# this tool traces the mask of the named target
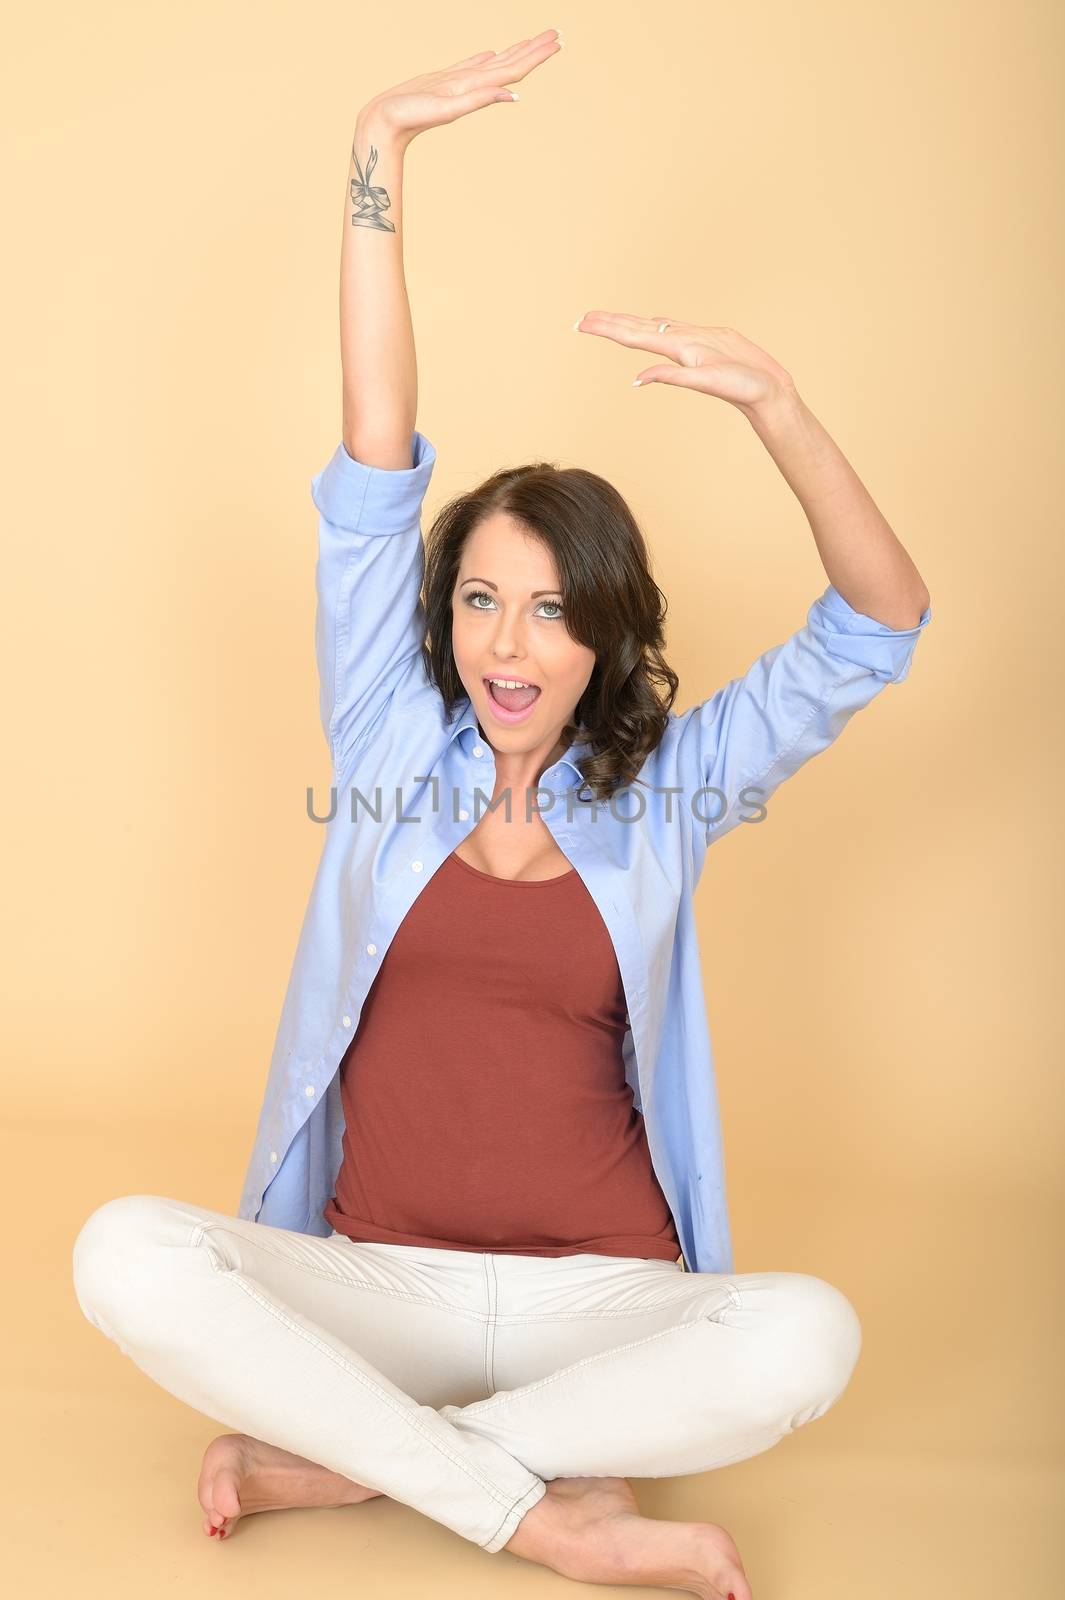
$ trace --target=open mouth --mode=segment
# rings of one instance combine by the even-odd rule
[[[505,680],[518,687],[509,687],[487,678],[483,679],[490,699],[508,721],[527,713],[538,698],[541,692],[538,686],[526,683],[522,680]]]

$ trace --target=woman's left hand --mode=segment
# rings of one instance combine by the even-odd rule
[[[634,381],[644,385],[657,382],[695,390],[725,400],[743,410],[756,408],[795,388],[791,375],[765,351],[731,328],[705,327],[662,317],[652,318],[590,310],[574,325],[578,331],[602,335],[628,347],[647,350],[668,358],[669,362],[645,368]]]

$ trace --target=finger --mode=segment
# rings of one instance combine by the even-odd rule
[[[537,46],[545,42],[559,42],[559,34],[557,29],[549,29],[536,36],[519,41],[498,54],[500,58],[506,59],[523,50]]]
[[[495,57],[497,53],[491,50],[486,50],[450,64],[445,70],[450,71],[483,63]]]
[[[550,29],[532,39],[523,39],[501,51],[486,50],[453,63],[445,70],[449,72],[474,65],[497,64],[508,62],[518,53],[550,37],[558,38],[557,30]]]
[[[656,383],[697,390],[704,393],[708,393],[706,372],[702,369],[679,366],[657,366],[646,369],[633,380],[633,386],[649,386]]]
[[[531,45],[532,39],[524,39],[495,54],[495,60],[501,62],[509,60],[518,53]]]
[[[655,322],[650,319],[593,311],[585,314],[577,324],[578,330],[612,338],[624,346],[649,349],[659,353],[668,354],[675,345],[676,325],[663,318]],[[659,331],[664,323],[665,329]]]
[[[456,116],[462,116],[493,103],[509,102],[513,103],[519,100],[517,93],[495,85],[483,85],[478,88],[452,98],[450,103],[454,110]]]
[[[650,319],[619,313],[592,310],[585,313],[581,321],[583,331],[595,332],[621,339],[623,335],[633,335],[638,331],[649,332],[655,326]]]
[[[597,311],[592,311],[585,314],[585,319],[592,318],[597,319],[597,327],[602,324],[602,332],[612,328],[627,328],[638,331],[655,332],[690,331],[693,326],[680,320],[660,316],[647,318],[626,314]]]
[[[525,76],[550,56],[560,52],[562,47],[557,38],[551,37],[543,40],[502,59],[485,62],[479,70],[486,76],[500,82],[516,81]]]

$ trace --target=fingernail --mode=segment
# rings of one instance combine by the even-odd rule
[[[579,331],[579,326],[583,318],[579,318],[573,323],[572,327],[574,331]]]
[[[637,380],[633,380],[633,386],[642,386],[643,380],[639,378],[635,379]]]

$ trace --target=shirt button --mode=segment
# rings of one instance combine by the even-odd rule
[[[366,952],[373,957],[377,952],[377,947],[373,942],[366,945]]]
[[[305,1089],[305,1094],[309,1097],[313,1096],[315,1092],[314,1085],[307,1085]]]
[[[350,1015],[344,1015],[342,1019],[343,1024],[346,1028],[351,1026],[351,1019]]]
[[[465,809],[461,809],[458,813],[458,819],[464,821],[469,819],[469,812]]]
[[[413,871],[418,871],[422,870],[423,863],[419,860],[413,860],[411,866]]]
[[[475,757],[481,757],[483,754],[483,748],[479,745],[474,745],[472,748],[472,755]]]
[[[276,1151],[270,1151],[270,1162],[275,1163],[278,1159],[278,1155]]]

